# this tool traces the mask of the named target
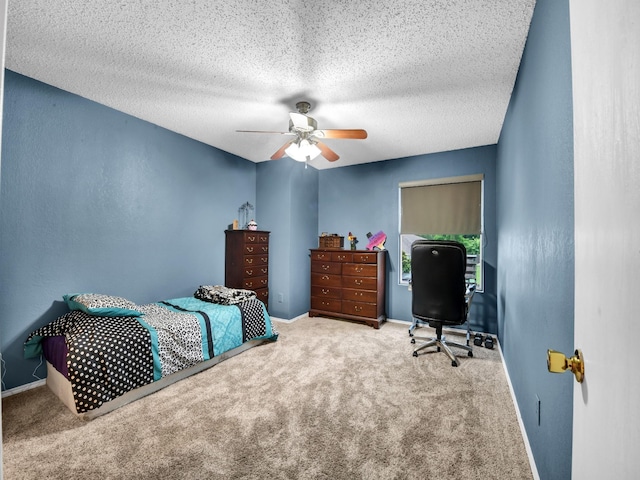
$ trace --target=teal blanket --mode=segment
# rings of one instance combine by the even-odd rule
[[[237,347],[250,340],[276,340],[278,335],[273,326],[262,302],[254,299],[235,305],[220,305],[200,300],[194,297],[182,297],[163,301],[158,303],[169,310],[175,312],[189,312],[198,319],[198,328],[193,330],[192,335],[200,337],[200,352],[204,361]],[[142,306],[140,310],[146,313],[140,320],[152,333],[154,360],[157,368],[164,364],[169,363],[170,359],[163,359],[159,352],[162,341],[153,333],[156,328],[152,318],[148,314],[149,306]],[[188,337],[189,333],[186,328],[179,332],[177,336]],[[167,338],[164,342],[174,342],[173,338]],[[167,372],[160,376],[167,376]]]

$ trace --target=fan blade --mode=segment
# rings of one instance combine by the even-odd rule
[[[245,133],[264,133],[275,134],[290,135],[294,135],[294,134],[290,132],[272,131],[265,131],[245,130],[236,130],[236,132]]]
[[[287,148],[294,142],[290,141],[286,143],[280,148],[280,149],[271,156],[271,160],[276,160],[281,158],[284,156],[286,148]]]
[[[326,158],[328,161],[332,162],[338,160],[340,157],[332,150],[325,144],[321,142],[317,142],[316,144],[317,146],[321,151],[322,156]]]
[[[322,130],[317,130],[313,132],[313,135],[320,138],[337,139],[367,139],[367,132],[362,129],[324,129]]]

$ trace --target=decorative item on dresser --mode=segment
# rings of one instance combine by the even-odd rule
[[[269,237],[270,232],[254,230],[226,230],[225,269],[225,283],[226,287],[245,289],[255,291],[259,300],[263,302],[268,310],[268,300],[269,296],[268,283]]]
[[[360,321],[377,328],[386,320],[385,287],[386,281],[386,251],[341,250],[331,249],[311,249],[311,304],[310,317],[321,315]]]

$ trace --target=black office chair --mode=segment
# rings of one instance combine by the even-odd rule
[[[466,285],[465,276],[467,265],[466,249],[462,243],[451,241],[418,240],[412,244],[411,263],[412,312],[414,320],[408,332],[412,338],[411,343],[416,343],[416,340],[427,340],[427,342],[416,347],[412,354],[417,357],[419,351],[435,345],[438,351],[444,351],[450,358],[453,366],[458,366],[458,361],[450,347],[456,347],[466,350],[469,357],[473,356],[472,348],[469,346],[470,330],[467,326],[467,345],[446,341],[442,332],[443,326],[461,325],[466,323],[472,298],[475,292],[475,284]],[[413,337],[414,330],[420,321],[427,323],[436,330],[436,338]]]

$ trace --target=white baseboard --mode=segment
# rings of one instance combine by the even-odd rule
[[[308,313],[305,312],[305,313],[291,319],[284,319],[272,316],[270,316],[271,320],[273,320],[277,322],[286,323],[292,323],[300,319],[304,318],[308,316]]]
[[[42,386],[46,384],[46,379],[41,379],[34,382],[16,387],[2,392],[2,398],[3,398],[23,392],[32,389]]]
[[[534,480],[540,480],[540,478],[529,441],[526,432],[522,418],[513,387],[505,362],[501,348],[496,337],[496,344],[501,357],[501,362],[503,366],[516,413],[526,451],[528,456],[531,469]]]

